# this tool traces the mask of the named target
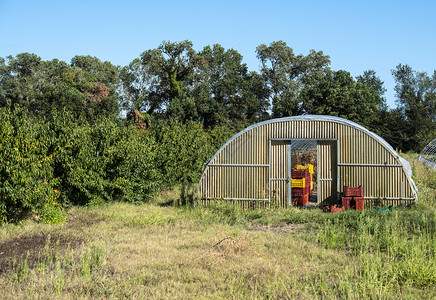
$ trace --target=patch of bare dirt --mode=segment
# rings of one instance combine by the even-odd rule
[[[6,241],[0,242],[0,274],[6,273],[11,267],[14,260],[25,259],[27,256],[27,262],[29,267],[33,267],[37,264],[42,252],[48,241],[48,234],[36,234],[38,235],[25,236]],[[60,235],[50,235],[50,241],[51,247],[56,247],[58,251],[65,249],[69,246],[72,248],[79,246],[82,242],[82,240],[68,238]]]

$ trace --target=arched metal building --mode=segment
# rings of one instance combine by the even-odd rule
[[[411,176],[410,164],[400,157],[390,145],[376,134],[353,122],[341,118],[329,116],[308,115],[273,119],[255,124],[236,134],[225,143],[206,164],[197,191],[197,196],[205,203],[214,200],[240,201],[243,206],[258,206],[273,205],[286,208],[291,205],[291,188],[290,179],[291,169],[295,164],[292,160],[292,151],[302,145],[314,145],[312,149],[316,156],[316,203],[336,202],[342,194],[344,186],[363,186],[365,202],[369,202],[383,200],[395,205],[399,205],[417,201],[417,191]]]

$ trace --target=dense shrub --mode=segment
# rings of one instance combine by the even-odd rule
[[[89,205],[115,200],[134,202],[145,202],[156,189],[159,184],[159,177],[154,164],[155,160],[156,148],[152,135],[148,132],[132,127],[125,127],[111,120],[103,118],[92,124],[85,123],[80,125],[72,121],[69,114],[57,114],[50,124],[53,135],[51,142],[54,150],[54,172],[59,181],[62,197],[65,203]]]
[[[60,192],[56,188],[58,181],[53,175],[52,156],[49,152],[45,142],[47,135],[47,127],[43,123],[29,120],[25,109],[6,107],[0,109],[0,223],[17,221],[30,214],[35,214],[43,217],[43,221],[55,222],[62,218],[62,206],[58,201]]]
[[[205,131],[200,123],[189,121],[184,124],[174,120],[166,122],[162,122],[152,125],[151,130],[157,142],[157,154],[156,165],[160,173],[162,180],[163,188],[174,186],[176,184],[187,184],[197,182],[200,178],[202,167],[205,162],[220,146],[226,140],[231,136],[232,132],[224,127],[218,127],[210,131]]]
[[[146,202],[154,192],[162,188],[172,187],[177,184],[189,184],[199,180],[203,164],[232,133],[223,126],[209,131],[204,130],[200,124],[195,122],[182,123],[174,121],[152,123],[148,129],[132,126],[126,126],[122,123],[105,118],[100,118],[91,124],[83,120],[76,120],[72,113],[53,111],[49,120],[30,119],[25,109],[8,107],[0,108],[0,121],[2,125],[0,129],[0,222],[17,221],[31,214],[45,222],[60,222],[64,219],[63,209],[69,205],[93,205],[111,201]]]

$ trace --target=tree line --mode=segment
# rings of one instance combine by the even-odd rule
[[[35,54],[23,53],[0,59],[0,223],[17,221],[32,215],[44,222],[58,222],[65,218],[65,208],[71,205],[90,205],[113,201],[146,202],[154,192],[180,184],[191,184],[199,180],[203,163],[231,136],[248,125],[272,118],[306,114],[320,114],[338,116],[357,122],[382,136],[396,149],[418,151],[436,136],[436,71],[432,76],[412,70],[408,65],[399,64],[392,72],[396,82],[397,108],[387,108],[383,83],[373,70],[369,70],[354,78],[345,70],[331,70],[329,57],[320,51],[310,51],[308,55],[297,54],[282,41],[258,46],[256,51],[260,64],[259,71],[249,71],[240,54],[234,49],[224,49],[219,43],[196,52],[190,41],[177,42],[163,42],[158,48],[145,51],[126,66],[120,67],[92,56],[74,56],[70,63],[56,59],[45,61]]]
[[[255,50],[260,63],[260,71],[249,71],[240,53],[233,49],[225,49],[219,44],[204,47],[201,51],[195,51],[191,41],[178,42],[163,41],[159,47],[145,51],[126,66],[120,67],[92,56],[76,56],[68,63],[57,60],[44,61],[35,54],[25,53],[0,59],[0,105],[5,106],[8,101],[26,107],[32,115],[49,119],[54,109],[71,111],[76,118],[91,121],[103,116],[114,120],[119,119],[121,110],[126,113],[125,119],[146,122],[150,120],[177,120],[183,123],[190,120],[200,123],[207,129],[225,125],[235,131],[254,123],[271,118],[307,114],[322,114],[342,117],[356,122],[383,136],[395,149],[419,151],[435,135],[436,103],[435,97],[436,71],[431,75],[413,70],[407,65],[399,64],[391,71],[396,83],[396,109],[387,108],[383,82],[372,69],[354,78],[345,70],[331,70],[329,56],[320,51],[311,50],[307,55],[297,54],[283,41],[273,42],[269,45],[261,44]]]

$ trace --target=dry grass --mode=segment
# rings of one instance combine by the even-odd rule
[[[416,286],[414,282],[399,283],[390,275],[385,259],[392,259],[393,263],[396,257],[389,257],[384,253],[364,248],[356,256],[346,244],[340,244],[342,225],[333,224],[342,217],[346,220],[355,218],[359,214],[325,214],[314,210],[241,211],[223,208],[191,209],[169,205],[178,192],[165,191],[155,203],[146,205],[116,204],[91,208],[73,207],[69,212],[70,219],[63,225],[42,225],[30,220],[19,225],[6,225],[0,229],[0,283],[2,299],[206,299],[257,299],[270,298],[277,299],[359,299],[363,298],[400,299],[435,298],[436,292],[433,283]],[[399,212],[398,218],[409,215],[418,220],[434,231],[434,214],[421,214],[419,210]],[[419,178],[417,184],[426,189],[426,197],[433,197],[435,190]],[[434,212],[434,198],[425,198],[424,205]],[[378,216],[367,214],[360,219],[370,222],[378,221]],[[396,236],[398,249],[407,241]],[[420,164],[416,163],[415,170],[423,176]],[[412,236],[419,243],[420,235]],[[431,265],[433,257],[425,265]],[[366,223],[369,230],[372,223]]]
[[[148,205],[138,206],[126,204],[116,204],[111,206],[93,209],[75,208],[71,213],[74,217],[60,228],[53,226],[43,226],[29,222],[18,227],[11,225],[2,228],[1,248],[10,242],[14,232],[20,234],[11,240],[29,241],[33,237],[52,235],[51,244],[53,249],[61,231],[62,236],[81,237],[82,244],[72,242],[68,251],[76,260],[76,264],[80,264],[81,256],[91,247],[96,245],[102,249],[102,263],[95,272],[87,276],[75,274],[69,266],[60,267],[56,270],[56,261],[43,272],[37,270],[38,259],[44,251],[45,243],[40,243],[34,248],[26,248],[33,262],[28,261],[27,275],[21,279],[13,277],[19,270],[13,266],[12,256],[0,279],[4,299],[24,299],[32,295],[36,298],[139,298],[244,298],[261,298],[266,296],[285,298],[297,295],[303,298],[311,298],[316,292],[314,285],[317,275],[323,270],[332,270],[338,261],[345,260],[345,256],[293,237],[294,230],[280,229],[280,226],[247,228],[217,224],[201,226],[177,208]],[[65,240],[57,244],[58,260],[64,259],[67,254]],[[24,261],[26,253],[15,253],[15,259]],[[79,227],[76,220],[87,220]]]

